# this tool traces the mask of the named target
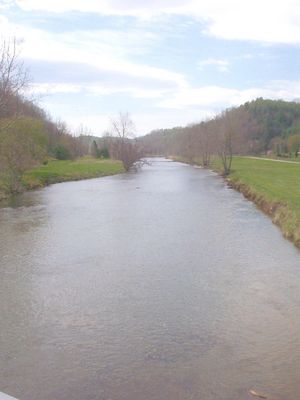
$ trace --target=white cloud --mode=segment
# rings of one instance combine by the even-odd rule
[[[187,1],[181,0],[164,0],[164,3],[160,0],[152,0],[151,3],[143,2],[136,0],[74,0],[15,0],[16,4],[25,11],[38,10],[44,10],[58,13],[70,11],[88,12],[97,13],[105,15],[125,15],[146,18],[163,13],[178,13],[178,9],[185,8]]]
[[[173,94],[167,93],[160,93],[153,92],[153,108],[147,113],[134,113],[133,116],[140,134],[146,133],[153,129],[162,128],[166,128],[178,125],[182,126],[194,122],[198,122],[212,116],[228,107],[236,106],[255,99],[261,97],[272,99],[282,99],[290,101],[300,97],[300,81],[274,81],[262,88],[255,87],[241,90],[227,87],[211,86],[198,87],[198,88],[187,87],[183,89],[174,90]],[[74,129],[82,123],[90,127],[95,134],[100,134],[108,128],[109,114],[90,114],[81,109],[78,114],[74,113],[73,106],[69,107],[67,103],[62,104],[54,103],[52,99],[46,97],[43,102],[46,107],[56,115],[60,112],[62,118],[68,122],[70,126]],[[61,84],[49,87],[49,91],[53,90],[61,93],[71,93],[76,94],[84,89],[78,86]],[[91,92],[96,96],[101,96],[112,93],[99,87],[93,90],[91,86]],[[133,97],[137,97],[145,94],[138,91],[135,92],[129,88],[126,93]],[[150,97],[147,91],[145,96]],[[48,87],[44,86],[45,92]],[[123,91],[121,88],[119,93]]]
[[[92,74],[88,70],[85,77],[81,76],[82,81],[72,83],[70,88],[72,92],[86,89],[91,92],[115,93],[120,92],[132,92],[137,97],[152,97],[159,96],[167,90],[186,86],[186,80],[182,74],[165,69],[131,61],[131,53],[142,53],[146,41],[156,40],[154,34],[150,32],[136,32],[135,30],[124,32],[106,30],[83,31],[78,31],[62,33],[52,33],[9,22],[4,16],[0,16],[1,29],[4,35],[9,36],[15,35],[24,39],[22,46],[22,57],[29,61],[34,62],[62,63],[62,75],[66,78],[66,68],[70,68],[70,80],[74,73],[71,66],[80,65],[84,74],[85,67],[92,69]],[[48,81],[42,82],[39,88],[42,92],[52,93],[59,92],[66,92],[66,79],[60,83],[59,78],[51,88]],[[109,74],[111,78],[106,83],[100,84],[92,75],[105,76]],[[84,83],[85,80],[92,81],[93,86]],[[47,69],[45,64],[39,70]]]
[[[175,113],[169,110],[161,110],[155,114],[155,118],[147,113],[138,113],[132,116],[135,122],[137,129],[139,135],[148,133],[152,130],[164,128],[171,128],[175,126],[185,126],[192,123],[196,123],[204,120],[208,118],[212,118],[215,114],[214,112],[205,108],[199,108],[197,109],[193,109],[187,110],[183,113]]]
[[[158,103],[158,107],[182,110],[184,110],[190,107],[207,107],[208,109],[221,110],[227,107],[237,106],[260,97],[272,99],[282,99],[290,101],[300,97],[300,81],[274,81],[267,84],[265,87],[261,88],[238,89],[215,86],[206,86],[198,88],[194,88],[188,87],[175,93],[173,96],[167,97]]]
[[[42,83],[40,84],[32,84],[29,90],[31,94],[39,96],[61,94],[88,94],[98,96],[104,96],[116,94],[120,94],[124,93],[134,98],[143,99],[158,99],[169,93],[169,91],[156,89],[150,89],[136,88],[124,85],[125,86],[107,86],[94,84],[82,85],[78,84],[54,83]]]
[[[4,10],[9,8],[9,7],[13,5],[14,1],[12,0],[1,0],[0,5],[0,10]]]
[[[229,65],[230,65],[229,61],[226,60],[209,58],[209,59],[199,61],[198,63],[198,67],[201,71],[202,70],[207,66],[214,66],[218,71],[223,72],[227,72],[229,69]]]
[[[84,88],[80,85],[68,84],[61,83],[55,84],[43,83],[41,84],[32,84],[29,89],[29,92],[33,94],[42,95],[50,95],[59,93],[61,94],[65,93],[70,94],[77,94],[82,92]]]
[[[243,2],[239,0],[210,0],[209,2],[201,0],[172,0],[144,2],[137,0],[39,0],[16,0],[17,5],[26,11],[37,10],[44,10],[54,12],[65,12],[73,10],[81,12],[91,12],[106,15],[124,15],[142,18],[149,18],[163,14],[172,14],[190,16],[206,23],[205,33],[221,38],[236,40],[252,40],[273,43],[300,43],[300,2],[296,0],[263,0],[253,0],[249,2]]]
[[[188,107],[194,106],[209,107],[215,107],[220,106],[224,104],[230,104],[237,95],[238,97],[239,91],[236,89],[227,88],[215,86],[205,86],[198,88],[185,88],[184,90],[180,90],[172,96],[161,101],[158,105],[163,108],[184,109]]]
[[[171,128],[175,126],[185,126],[191,123],[196,123],[214,116],[214,112],[204,109],[190,109],[192,110],[187,110],[183,113],[174,114],[174,112],[170,110],[159,110],[155,115],[155,119],[150,113],[133,113],[131,116],[137,128],[137,136],[146,134],[155,129],[167,128]],[[101,135],[110,129],[110,119],[114,115],[102,114],[87,114],[83,116],[77,116],[75,117],[65,111],[64,118],[73,131],[76,131],[81,124],[88,126],[94,135]]]
[[[12,31],[9,25],[8,19],[3,15],[0,14],[0,26],[1,28],[0,37],[5,37],[9,36]]]

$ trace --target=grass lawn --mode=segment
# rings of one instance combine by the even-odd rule
[[[114,160],[99,160],[87,157],[73,161],[69,160],[62,161],[58,160],[50,160],[47,165],[39,166],[28,171],[24,174],[23,181],[24,186],[28,189],[39,188],[53,183],[99,177],[117,174],[124,172],[124,170],[121,162]]]
[[[262,209],[272,216],[273,220],[281,227],[285,236],[291,238],[300,247],[300,163],[287,163],[272,161],[268,161],[243,157],[234,157],[232,165],[232,171],[229,178],[229,182],[236,188],[245,194],[245,196],[256,202]]]

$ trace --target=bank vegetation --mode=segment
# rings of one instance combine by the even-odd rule
[[[26,68],[20,58],[20,47],[18,42],[15,38],[2,39],[0,41],[0,199],[33,187],[69,179],[69,180],[113,174],[117,171],[128,171],[142,156],[140,148],[134,136],[133,123],[129,115],[122,113],[112,120],[112,129],[103,137],[95,137],[82,127],[75,133],[70,130],[65,122],[53,119],[47,112],[40,107],[30,94],[30,82]],[[88,162],[86,158],[80,161],[81,157],[91,156]],[[59,164],[54,160],[65,161]],[[120,160],[122,165],[117,161],[109,160]]]
[[[141,139],[149,155],[161,155],[192,164],[197,164],[203,167],[217,170],[231,186],[240,191],[249,199],[253,201],[265,212],[272,217],[273,221],[280,226],[285,236],[292,240],[300,248],[300,211],[299,207],[300,189],[300,163],[288,163],[264,160],[258,158],[265,158],[298,161],[300,149],[300,104],[296,102],[287,102],[280,100],[267,100],[260,98],[234,108],[228,109],[211,119],[203,122],[179,128],[155,130]],[[247,158],[251,156],[259,159]]]

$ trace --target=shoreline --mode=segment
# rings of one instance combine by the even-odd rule
[[[271,218],[272,222],[279,227],[284,238],[290,241],[300,250],[300,220],[294,211],[285,203],[279,200],[275,200],[273,201],[267,198],[265,194],[254,189],[240,178],[233,175],[234,171],[234,167],[228,177],[222,176],[220,169],[212,167],[206,169],[215,172],[218,176],[222,177],[225,183],[231,188],[239,192],[248,200],[254,203],[258,209]],[[199,166],[202,168],[201,164],[196,161],[191,162],[177,157],[171,157],[172,160],[195,166]],[[300,164],[296,162],[295,165]]]
[[[269,216],[274,224],[279,227],[284,237],[290,241],[300,250],[300,235],[299,228],[295,227],[295,230],[291,230],[286,228],[287,223],[291,221],[295,221],[295,217],[291,214],[293,214],[286,204],[277,201],[272,202],[265,198],[262,194],[254,192],[251,187],[244,183],[238,180],[233,180],[228,177],[224,179],[228,186],[241,193],[248,200],[254,203],[260,211]],[[220,175],[217,171],[213,171],[218,173]]]
[[[14,192],[10,193],[0,190],[0,202],[8,201],[11,197],[30,191],[44,188],[53,184],[91,179],[93,179],[120,174],[124,172],[124,169],[120,161],[114,160],[104,160],[82,159],[74,161],[61,161],[55,160],[46,165],[41,165],[25,172],[22,181],[22,187],[19,192]]]

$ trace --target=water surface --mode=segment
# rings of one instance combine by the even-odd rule
[[[97,179],[59,184],[17,197],[11,207],[0,208],[0,390],[23,400],[247,400],[250,388],[266,394],[272,399],[296,400],[300,395],[300,252],[287,241],[269,219],[238,193],[226,187],[221,179],[211,172],[164,160],[156,160],[139,172]]]

